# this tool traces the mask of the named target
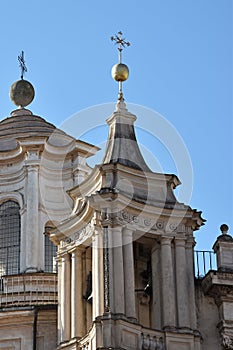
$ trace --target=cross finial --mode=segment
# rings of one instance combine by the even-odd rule
[[[121,63],[122,57],[122,52],[123,48],[128,47],[126,46],[130,46],[130,42],[125,41],[125,38],[122,37],[123,34],[120,30],[115,36],[111,36],[111,40],[116,42],[114,43],[118,45],[119,57],[119,63]]]
[[[23,79],[25,71],[26,73],[27,71],[27,69],[24,58],[24,52],[23,50],[19,56],[18,55],[18,60],[20,65],[21,71],[21,79]]]

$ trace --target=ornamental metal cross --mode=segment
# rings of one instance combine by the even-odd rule
[[[130,46],[130,42],[125,41],[125,38],[122,38],[123,33],[120,30],[115,36],[111,36],[111,40],[116,42],[114,43],[118,45],[119,57],[119,61],[121,64],[122,54],[121,55],[123,48],[128,47],[126,46]]]
[[[23,79],[24,73],[27,72],[27,69],[24,58],[24,50],[23,52],[22,50],[21,55],[18,56],[18,60],[20,64],[21,72],[21,79]]]

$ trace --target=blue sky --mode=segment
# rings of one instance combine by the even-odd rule
[[[232,0],[159,0],[114,2],[107,0],[99,1],[59,0],[21,1],[11,0],[10,2],[2,1],[0,5],[0,50],[1,54],[0,77],[0,119],[6,118],[14,107],[8,97],[10,85],[20,77],[17,56],[24,49],[28,70],[24,78],[33,83],[36,91],[36,97],[30,107],[34,114],[40,115],[57,126],[65,125],[67,119],[79,111],[94,106],[116,101],[117,95],[117,84],[111,78],[111,66],[117,62],[117,52],[109,37],[121,29],[125,36],[132,44],[123,54],[123,60],[130,67],[130,77],[124,85],[124,94],[127,103],[138,104],[157,112],[170,123],[179,134],[186,146],[191,159],[193,172],[193,187],[191,205],[201,211],[207,223],[196,235],[199,249],[210,249],[218,234],[220,224],[228,223],[233,233],[233,168],[232,164],[233,144],[232,138],[233,134],[233,58],[232,54],[233,34],[233,15]],[[144,121],[143,111],[138,117],[138,139],[140,144],[151,151],[158,160],[162,170],[168,173],[176,172],[176,167],[165,145],[161,145],[156,138],[151,139],[143,129]],[[93,128],[97,125],[96,117],[101,128],[100,133],[88,132],[83,138],[93,143],[101,144],[107,136],[107,129],[103,126],[107,117],[104,107],[97,118],[92,112]],[[85,129],[86,118],[78,117],[76,128]],[[156,134],[157,126],[151,122],[152,135]]]

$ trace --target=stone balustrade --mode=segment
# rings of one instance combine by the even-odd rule
[[[141,345],[140,349],[143,350],[164,350],[164,344],[163,335],[162,335],[157,332],[149,330],[144,330],[142,334],[141,335]]]
[[[164,333],[160,331],[153,330],[141,327],[140,325],[135,325],[133,326],[124,322],[120,322],[120,326],[123,335],[122,340],[122,344],[119,344],[125,349],[132,349],[132,348],[140,350],[165,350],[164,339]],[[89,333],[78,342],[79,346],[78,349],[83,350],[95,350],[99,344],[98,343],[98,339],[96,338],[96,334],[101,334],[101,323],[95,323]],[[106,348],[100,345],[101,349],[105,349]],[[99,337],[102,339],[102,336]]]
[[[24,274],[3,276],[0,281],[1,282],[0,291],[0,308],[5,307],[13,306],[34,305],[53,304],[57,304],[57,275],[52,273],[26,273]]]

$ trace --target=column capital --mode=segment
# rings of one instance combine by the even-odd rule
[[[160,245],[158,241],[155,241],[151,249],[151,253],[153,253],[157,250],[160,249]]]
[[[132,244],[133,240],[133,232],[134,232],[131,228],[125,227],[123,227],[122,231],[122,235],[123,245],[130,244]]]
[[[26,167],[28,172],[33,172],[33,171],[35,172],[39,170],[39,162],[37,161],[30,161],[26,160],[24,166]]]
[[[127,226],[124,226],[122,229],[124,234],[132,235],[135,230],[135,229],[132,228]]]
[[[77,257],[81,257],[83,252],[83,248],[82,250],[79,246],[76,246],[75,248],[70,251],[71,257],[73,258]]]
[[[196,244],[194,237],[190,238],[189,237],[186,241],[186,248],[189,249],[193,249]]]
[[[171,245],[172,240],[173,242],[174,237],[172,236],[168,236],[163,235],[160,239],[161,245]]]
[[[184,237],[180,238],[182,237],[175,237],[175,241],[174,239],[176,247],[185,247],[186,245],[186,241]]]
[[[61,254],[61,259],[62,261],[66,261],[70,259],[70,254],[67,252],[65,252],[62,256]]]

